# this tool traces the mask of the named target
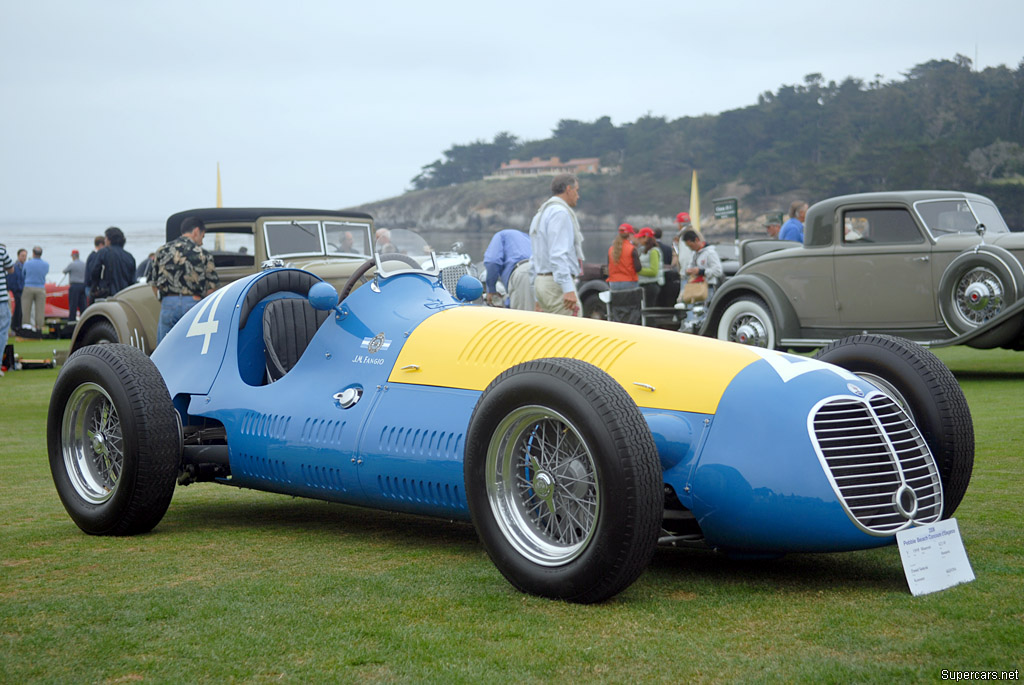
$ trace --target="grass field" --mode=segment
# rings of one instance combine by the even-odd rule
[[[601,606],[575,606],[516,593],[492,566],[470,526],[204,484],[177,489],[168,514],[151,534],[127,538],[96,538],[81,533],[64,512],[53,487],[46,460],[45,417],[56,370],[13,371],[0,382],[0,682],[522,682],[566,681],[755,682],[932,682],[945,670],[1017,670],[1024,666],[1024,464],[1024,354],[960,348],[936,352],[957,373],[975,420],[977,447],[973,481],[956,515],[977,581],[916,599],[909,593],[896,547],[833,555],[794,555],[776,561],[738,562],[700,551],[659,550],[650,569],[627,591]],[[53,343],[18,343],[22,356],[38,356]]]

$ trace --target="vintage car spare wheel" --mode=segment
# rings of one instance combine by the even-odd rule
[[[143,533],[153,528],[165,514],[173,494],[180,458],[180,434],[177,418],[165,384],[153,362],[140,350],[120,343],[82,348],[69,357],[54,385],[47,420],[47,440],[51,473],[59,495],[72,520],[86,533],[104,535],[125,535]]]
[[[626,391],[604,371],[580,360],[556,358],[530,361],[508,369],[490,384],[479,400],[471,418],[466,444],[464,469],[467,499],[474,524],[490,557],[502,574],[519,590],[542,596],[583,603],[603,601],[628,587],[648,565],[657,542],[663,508],[661,467],[651,433],[640,411]]]
[[[729,304],[720,317],[717,332],[718,339],[771,349],[775,349],[777,345],[776,330],[769,307],[760,298],[752,296],[744,296]]]
[[[951,371],[932,353],[913,342],[893,336],[879,335],[857,335],[835,341],[820,350],[814,357],[848,370],[871,383],[893,398],[913,419],[936,460],[944,493],[943,519],[951,517],[964,496],[972,473],[974,454],[974,434],[970,411],[962,391]]]
[[[995,317],[1018,299],[1024,286],[1024,270],[1011,253],[988,245],[976,252],[972,250],[958,255],[945,270],[940,281],[938,291],[940,313],[948,328],[956,334],[966,333],[983,325]]]

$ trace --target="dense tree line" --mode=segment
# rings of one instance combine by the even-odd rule
[[[478,141],[444,150],[444,158],[425,166],[412,183],[417,189],[447,186],[481,178],[512,158],[600,156],[605,164],[622,165],[619,187],[630,188],[688,185],[689,170],[698,168],[704,190],[736,179],[750,186],[755,196],[771,196],[798,189],[810,194],[811,199],[844,193],[915,188],[988,189],[1024,175],[1024,60],[1015,70],[1002,66],[973,72],[971,60],[958,54],[953,60],[934,60],[915,66],[899,80],[866,82],[853,78],[825,83],[820,74],[809,74],[800,85],[783,85],[775,92],[764,92],[754,105],[713,115],[672,120],[650,114],[617,127],[606,116],[591,122],[561,120],[547,140],[521,141],[507,131],[497,134],[491,142]],[[662,210],[655,190],[650,211]]]

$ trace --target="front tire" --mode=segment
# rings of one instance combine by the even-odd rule
[[[744,296],[728,305],[719,319],[717,334],[718,339],[769,349],[777,349],[778,343],[775,324],[769,307],[761,298],[753,296]]]
[[[52,393],[47,422],[47,435],[50,469],[59,497],[73,520],[86,533],[100,535],[129,535],[150,531],[164,516],[173,494],[180,458],[180,439],[176,415],[164,382],[152,361],[138,349],[126,345],[110,344],[82,348],[73,354],[61,370]]]
[[[951,517],[964,496],[972,474],[974,455],[974,433],[970,411],[962,391],[951,371],[931,352],[912,342],[895,336],[875,335],[858,335],[835,341],[820,350],[815,358],[844,368],[873,384],[900,404],[915,422],[935,458],[944,492],[943,518]]]
[[[602,370],[579,360],[557,358],[528,361],[505,371],[483,393],[470,420],[464,468],[468,504],[476,530],[496,567],[519,590],[541,596],[583,603],[601,602],[630,586],[648,565],[656,546],[663,509],[661,468],[654,442],[644,418],[626,391]]]
[[[81,344],[82,347],[95,344],[109,344],[118,342],[118,337],[113,325],[105,319],[100,319],[91,325],[83,337]]]

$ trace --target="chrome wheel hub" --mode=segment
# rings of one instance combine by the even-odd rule
[[[967,306],[973,310],[978,311],[983,310],[988,304],[992,296],[992,284],[987,282],[972,283],[965,291],[965,302]]]
[[[558,566],[568,563],[583,553],[595,533],[600,509],[598,478],[593,456],[574,425],[558,412],[546,407],[532,405],[513,410],[497,427],[488,448],[486,461],[487,495],[495,520],[507,541],[523,556],[541,566]]]
[[[733,340],[742,344],[758,346],[763,347],[767,346],[767,333],[763,324],[761,321],[751,316],[744,316],[737,320]]]
[[[124,465],[124,447],[121,423],[110,397],[102,387],[93,383],[84,383],[72,392],[65,406],[61,429],[61,449],[66,472],[71,484],[79,496],[90,504],[100,504],[110,499],[115,493],[119,484]]]
[[[551,477],[546,473],[542,471],[537,473],[532,482],[534,490],[537,496],[545,501],[549,501],[554,491],[554,483]]]
[[[1002,308],[1004,297],[1002,284],[998,276],[992,271],[985,267],[977,267],[965,273],[952,294],[954,310],[963,321],[972,326],[978,326],[993,318]]]

